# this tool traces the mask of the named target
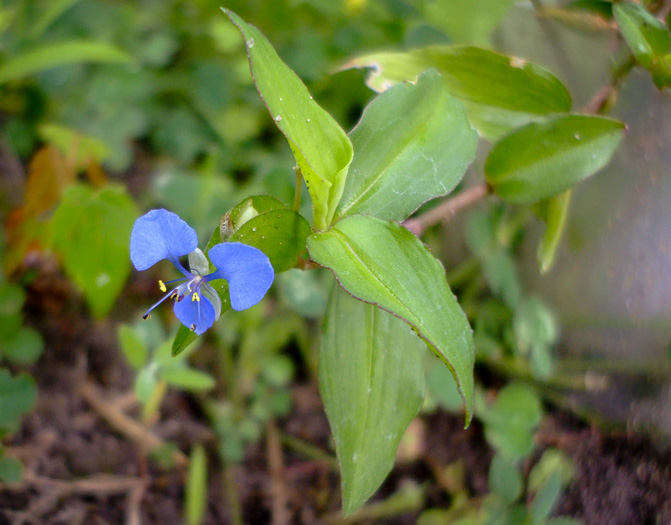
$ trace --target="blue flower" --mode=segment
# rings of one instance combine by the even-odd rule
[[[136,269],[142,271],[165,259],[173,263],[184,277],[165,283],[159,281],[160,290],[167,293],[145,313],[144,318],[148,317],[151,311],[168,298],[175,299],[174,310],[176,315],[183,324],[199,335],[211,327],[221,314],[222,306],[220,297],[208,283],[216,279],[227,279],[229,286],[231,307],[238,311],[252,307],[264,297],[274,280],[274,270],[267,256],[256,248],[236,242],[219,243],[210,249],[208,257],[217,270],[209,274],[209,263],[202,251],[197,248],[198,241],[196,232],[177,215],[164,209],[156,209],[149,212],[136,220],[131,234],[130,247],[130,257]],[[180,262],[180,256],[188,255],[190,270],[185,269]],[[165,284],[182,283],[168,292]]]

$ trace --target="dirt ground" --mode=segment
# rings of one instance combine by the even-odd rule
[[[26,417],[20,431],[9,442],[11,453],[21,458],[26,466],[26,480],[19,485],[0,487],[0,524],[181,524],[185,474],[184,455],[178,451],[172,456],[177,465],[165,470],[146,458],[142,431],[131,425],[137,410],[129,393],[133,379],[116,346],[114,321],[92,321],[68,283],[55,268],[42,268],[39,277],[32,283],[26,308],[27,320],[42,332],[46,343],[44,355],[32,372],[40,385],[37,409]],[[155,438],[176,443],[183,453],[197,443],[207,443],[211,476],[206,524],[230,524],[224,477],[234,478],[245,523],[336,523],[340,505],[338,476],[331,462],[302,454],[267,438],[247,450],[244,463],[223,471],[216,455],[214,437],[197,405],[187,395],[172,393],[165,400],[162,419],[151,429]],[[545,418],[538,435],[539,446],[557,446],[574,459],[577,477],[562,498],[556,513],[582,519],[588,525],[624,525],[671,524],[671,454],[661,451],[644,436],[604,433],[581,422],[569,414],[557,411]],[[441,468],[460,459],[463,463],[467,488],[474,497],[487,493],[487,470],[492,454],[477,423],[463,431],[461,417],[440,413],[421,419],[428,430],[423,445],[395,469],[374,500],[389,496],[402,486],[427,484],[425,507],[450,505],[449,499],[435,476]],[[292,390],[293,408],[290,415],[276,424],[277,435],[289,435],[330,453],[329,430],[315,384],[296,384]],[[409,524],[416,522],[419,510],[375,522]],[[126,300],[133,302],[133,283]]]

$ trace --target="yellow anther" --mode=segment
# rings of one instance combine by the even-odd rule
[[[191,324],[190,329],[191,331],[195,331],[196,327],[196,325],[195,324]]]
[[[163,281],[161,280],[158,281],[158,282],[160,290],[163,292],[166,292],[167,290],[167,289]]]
[[[194,292],[192,296],[192,301],[200,301],[200,298],[198,292]]]

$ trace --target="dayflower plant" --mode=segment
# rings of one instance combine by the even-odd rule
[[[172,263],[184,277],[165,283],[159,280],[159,288],[166,294],[143,315],[146,319],[154,308],[169,298],[175,299],[174,310],[177,318],[187,327],[199,335],[211,327],[221,314],[222,308],[221,298],[208,282],[218,279],[228,280],[231,307],[238,311],[252,307],[264,297],[274,280],[274,270],[267,256],[256,248],[237,242],[220,243],[211,248],[208,255],[216,270],[209,274],[210,265],[207,258],[198,247],[197,233],[176,214],[164,209],[155,209],[137,219],[131,232],[130,249],[131,260],[136,269],[140,271],[148,269],[165,258]],[[185,269],[179,259],[188,254],[189,270]],[[168,292],[166,285],[181,283]]]

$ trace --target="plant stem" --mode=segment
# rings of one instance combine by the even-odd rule
[[[272,525],[287,525],[291,518],[288,507],[287,494],[284,476],[284,462],[279,432],[273,420],[269,420],[266,425],[266,444],[268,467],[270,472],[271,482],[272,518]]]
[[[229,518],[231,525],[243,525],[243,520],[239,494],[234,474],[234,465],[226,461],[224,465],[223,476],[223,481],[225,493],[225,497],[228,504]]]
[[[300,207],[302,195],[302,175],[301,170],[297,167],[295,177],[296,177],[295,184],[295,193],[294,198],[293,209],[296,213],[300,213]]]
[[[621,86],[628,74],[636,64],[636,62],[632,54],[628,53],[626,57],[614,69],[610,81],[599,89],[588,103],[583,108],[583,112],[593,114],[605,114],[613,104]]]
[[[421,236],[425,230],[434,225],[448,220],[457,213],[483,199],[489,194],[490,190],[486,183],[484,182],[473,186],[446,200],[434,208],[419,216],[409,219],[404,222],[404,226],[416,235]]]
[[[288,434],[281,434],[281,440],[282,444],[295,452],[309,459],[316,461],[323,461],[336,471],[338,468],[338,464],[336,458],[319,447]]]

